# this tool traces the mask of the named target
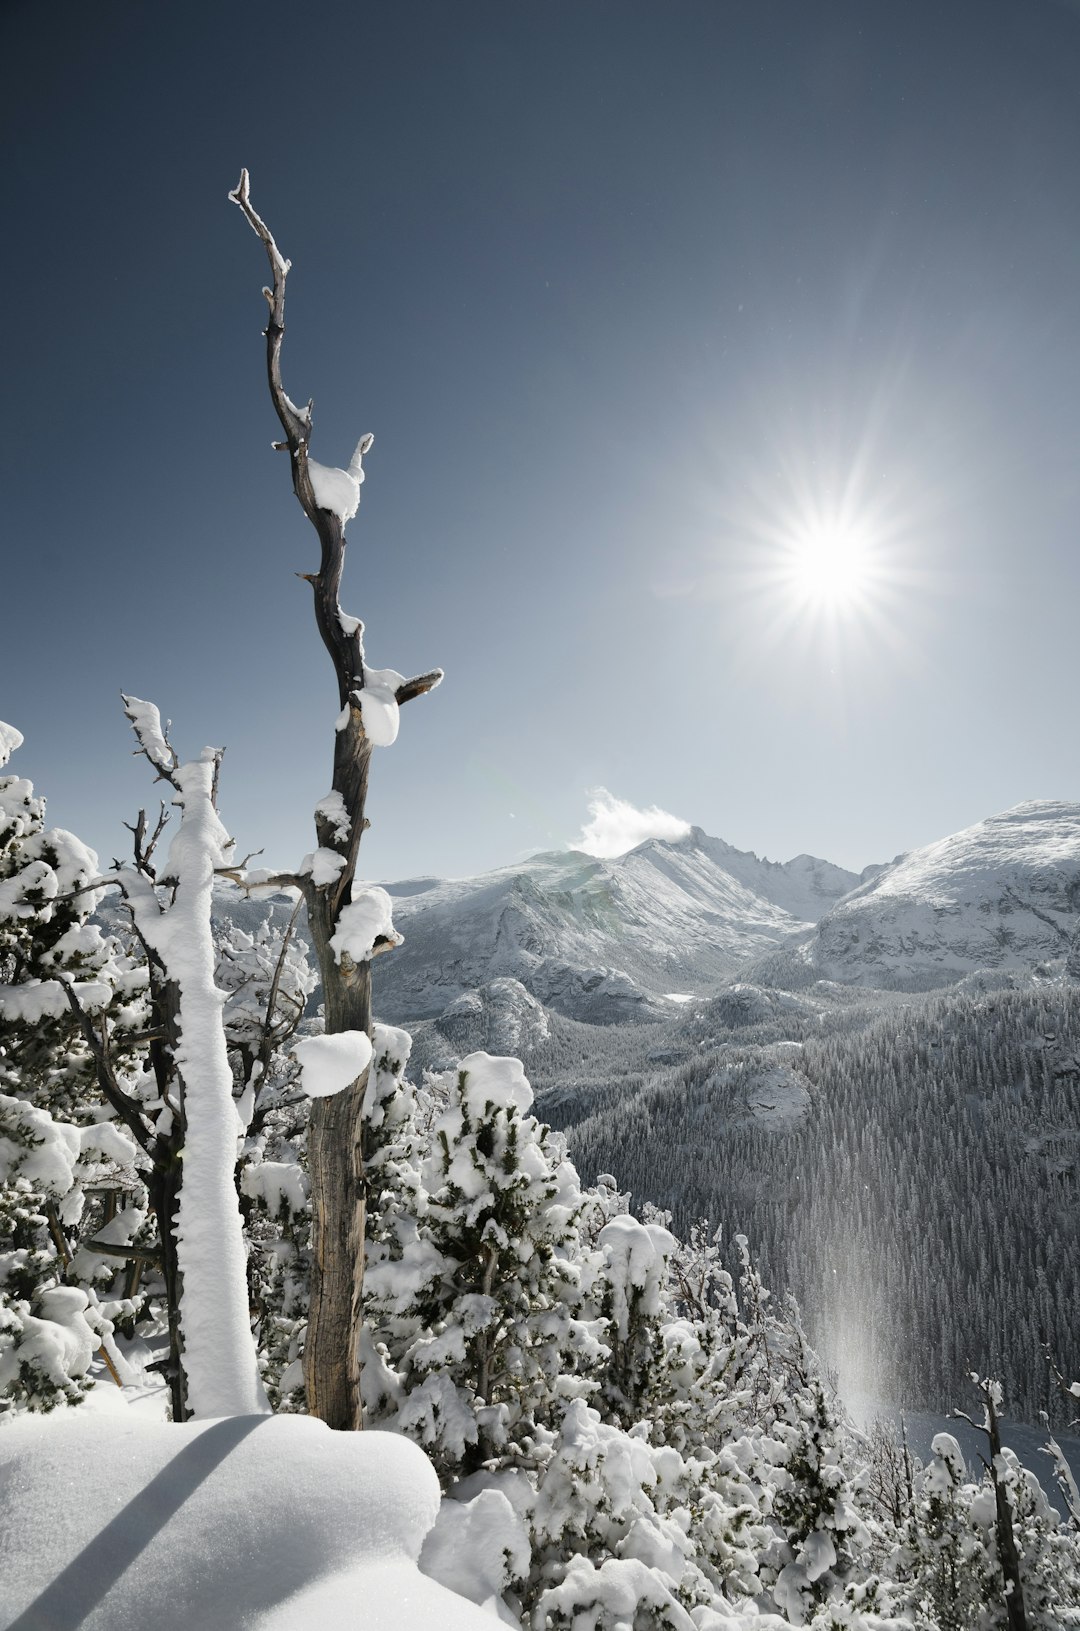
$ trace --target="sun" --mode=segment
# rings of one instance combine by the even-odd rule
[[[783,574],[795,595],[801,600],[824,609],[840,610],[853,608],[863,601],[870,587],[873,576],[872,554],[866,537],[854,526],[837,521],[821,523],[806,529],[792,539],[784,551]]]

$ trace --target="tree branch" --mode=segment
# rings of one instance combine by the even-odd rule
[[[285,285],[291,262],[282,256],[269,229],[251,205],[249,190],[249,176],[245,167],[241,172],[237,187],[228,194],[230,200],[237,204],[265,246],[272,271],[273,288],[262,290],[271,311],[266,331],[268,380],[273,404],[286,435],[288,449],[295,459],[302,451],[304,462],[312,427],[313,401],[309,400],[305,409],[299,410],[287,396],[281,380],[280,353],[285,330],[284,319]]]
[[[440,668],[419,676],[408,680],[398,687],[395,693],[396,701],[401,705],[436,688],[443,681],[444,673]]]
[[[69,1006],[82,1034],[94,1057],[98,1084],[105,1098],[122,1119],[146,1154],[151,1155],[152,1137],[134,1100],[120,1087],[104,1044],[94,1028],[91,1018],[82,1007],[71,982],[58,974],[57,979],[65,991]]]
[[[151,1247],[140,1247],[132,1245],[120,1245],[98,1240],[89,1240],[80,1243],[81,1248],[96,1254],[121,1258],[127,1260],[138,1260],[159,1263],[162,1257],[160,1249]]]
[[[283,872],[249,878],[241,867],[215,867],[215,876],[222,877],[234,883],[246,894],[250,895],[255,890],[296,888],[304,895],[311,886],[311,876]]]
[[[270,987],[267,996],[262,1038],[259,1053],[265,1071],[272,1049],[272,1023],[289,946],[303,900],[302,896],[297,902],[284,932]],[[291,1030],[286,1034],[291,1035],[299,1021],[299,1013],[292,1023]]]
[[[124,711],[138,741],[138,749],[158,773],[158,777],[177,787],[175,774],[179,767],[179,759],[168,739],[169,721],[162,725],[159,710],[154,704],[121,692]],[[137,842],[141,836],[136,833]]]

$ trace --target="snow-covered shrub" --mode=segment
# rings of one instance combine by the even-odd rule
[[[87,1319],[88,1299],[84,1291],[61,1283],[66,1266],[58,1251],[62,1227],[60,1210],[75,1192],[75,1168],[79,1153],[79,1135],[76,1127],[54,1121],[47,1112],[15,1097],[0,1094],[0,1235],[7,1244],[0,1252],[0,1398],[45,1411],[63,1400],[81,1397],[84,1378],[101,1339]]]
[[[421,1144],[410,1097],[399,1085],[404,1051],[395,1033],[380,1030],[367,1114],[372,1223],[366,1283],[368,1318],[383,1347],[368,1359],[367,1407],[419,1439],[445,1475],[458,1475],[525,1450],[552,1409],[563,1373],[580,1369],[574,1355],[591,1355],[596,1340],[588,1320],[579,1318],[593,1265],[583,1262],[577,1228],[582,1202],[576,1174],[550,1133],[530,1114],[532,1095],[519,1061],[474,1054],[464,1060],[448,1085],[447,1101]]]
[[[142,1226],[146,1210],[136,1145],[102,1098],[85,1024],[116,1037],[119,1069],[133,1057],[126,1036],[145,1021],[145,965],[89,919],[102,894],[89,887],[98,876],[97,859],[75,836],[45,825],[45,805],[28,780],[11,775],[0,777],[0,1241],[0,1409],[43,1409],[80,1398],[92,1356],[132,1306],[122,1292],[109,1294],[119,1266],[84,1243],[107,1235],[111,1245],[127,1243]],[[13,728],[0,725],[0,766],[22,740]]]
[[[226,995],[224,1019],[240,1115],[245,1127],[251,1125],[272,1059],[281,1071],[286,1051],[303,1018],[307,1002],[318,982],[305,948],[294,932],[298,912],[294,909],[287,923],[280,926],[273,915],[267,917],[249,934],[225,916],[214,926],[217,955],[215,982]]]
[[[308,1181],[305,1165],[307,1111],[310,1101],[295,1088],[295,1068],[284,1055],[274,1054],[261,1078],[253,1118],[240,1150],[239,1181],[248,1252],[248,1281],[260,1367],[266,1392],[275,1410],[304,1411],[305,1405],[301,1358],[307,1315],[310,1274],[310,1210]]]
[[[888,1603],[869,1567],[870,1531],[859,1514],[844,1456],[848,1447],[793,1313],[775,1313],[740,1241],[740,1290],[722,1265],[718,1241],[701,1226],[680,1243],[660,1213],[636,1219],[608,1176],[584,1192],[558,1141],[531,1113],[531,1093],[518,1062],[473,1055],[455,1072],[415,1090],[404,1077],[409,1038],[379,1026],[365,1112],[365,1164],[370,1196],[363,1395],[369,1421],[410,1433],[428,1448],[453,1499],[467,1510],[481,1495],[504,1495],[529,1539],[529,1560],[502,1577],[524,1625],[597,1628],[706,1626],[732,1602],[784,1614],[784,1623],[872,1625]],[[470,1533],[466,1519],[455,1516],[455,1533]]]
[[[609,1409],[628,1427],[648,1413],[657,1365],[664,1346],[660,1324],[667,1310],[668,1262],[676,1247],[673,1235],[659,1223],[642,1223],[626,1212],[609,1220],[601,1230],[598,1243],[604,1256],[602,1307],[611,1353],[604,1390]]]

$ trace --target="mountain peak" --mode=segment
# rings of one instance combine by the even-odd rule
[[[978,969],[1030,968],[1066,955],[1080,921],[1080,804],[1057,800],[1031,800],[989,817],[947,837],[904,854],[873,876],[823,917],[807,950],[811,964],[829,979],[923,990],[951,983]]]

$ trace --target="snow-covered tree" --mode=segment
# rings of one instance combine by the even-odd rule
[[[469,1055],[448,1085],[445,1105],[427,1130],[422,1157],[415,1127],[400,1119],[406,1103],[393,1068],[403,1062],[399,1035],[379,1028],[380,1064],[368,1113],[373,1188],[397,1177],[413,1152],[412,1170],[396,1195],[382,1191],[375,1213],[368,1273],[368,1314],[376,1330],[393,1334],[382,1355],[395,1377],[382,1396],[395,1398],[394,1422],[417,1437],[444,1471],[461,1474],[524,1451],[551,1412],[563,1374],[574,1372],[578,1357],[596,1349],[589,1321],[579,1318],[596,1265],[584,1261],[577,1227],[583,1202],[575,1174],[549,1133],[530,1113],[532,1095],[519,1061]],[[378,1405],[378,1384],[374,1376],[369,1392]],[[397,1118],[394,1140],[386,1117]]]
[[[81,1219],[86,1200],[80,1168],[86,1130],[48,1116],[48,1112],[15,1095],[0,1094],[0,1235],[6,1244],[0,1252],[0,1412],[15,1405],[42,1411],[81,1398],[93,1356],[112,1335],[113,1325],[91,1286],[73,1283],[71,1248],[64,1231]]]
[[[584,1191],[556,1136],[538,1122],[520,1063],[477,1054],[417,1091],[404,1076],[409,1044],[404,1033],[379,1026],[365,1115],[365,1166],[371,1188],[364,1383],[369,1421],[414,1435],[428,1449],[456,1503],[505,1498],[527,1543],[527,1568],[516,1548],[508,1598],[527,1625],[599,1628],[709,1625],[719,1603],[752,1602],[797,1624],[875,1625],[889,1598],[871,1568],[869,1529],[858,1510],[847,1436],[838,1423],[796,1320],[774,1312],[741,1242],[739,1291],[722,1265],[718,1242],[702,1226],[683,1244],[660,1215],[633,1218],[612,1178]],[[479,1515],[444,1526],[460,1545],[480,1522]]]
[[[981,1466],[972,1472],[954,1435],[943,1431],[934,1437],[930,1464],[916,1470],[900,1548],[893,1561],[903,1604],[915,1625],[938,1631],[1057,1631],[1080,1624],[1080,1559],[1073,1535],[1050,1504],[1037,1478],[1000,1439],[1001,1388],[995,1381],[972,1376],[983,1402],[982,1423],[956,1412],[986,1436],[986,1454],[979,1456]]]
[[[121,1034],[144,1021],[145,969],[88,918],[102,896],[90,886],[98,875],[97,857],[71,833],[45,825],[45,805],[24,777],[0,776],[0,1242],[0,1409],[17,1404],[40,1410],[81,1395],[92,1358],[105,1343],[110,1366],[121,1362],[110,1342],[114,1319],[131,1312],[126,1299],[99,1299],[117,1267],[106,1254],[138,1234],[145,1217],[136,1143],[113,1121],[98,1089],[95,1059],[84,1037],[84,1025]],[[23,740],[15,728],[0,723],[0,767]]]
[[[174,791],[180,821],[164,865],[154,855],[166,818],[148,838],[144,816],[134,825],[135,862],[100,876],[95,856],[69,834],[45,829],[42,803],[18,777],[0,781],[2,889],[0,1017],[2,1112],[0,1203],[13,1244],[0,1265],[6,1285],[0,1369],[8,1396],[38,1407],[77,1397],[92,1355],[104,1344],[106,1361],[118,1379],[125,1362],[110,1340],[114,1324],[156,1336],[163,1321],[170,1338],[169,1374],[174,1415],[242,1413],[265,1408],[249,1330],[246,1258],[234,1180],[238,1122],[211,928],[211,894],[216,869],[225,866],[229,843],[214,810],[218,757],[208,752],[190,766],[179,763],[152,705],[127,697],[124,704],[141,749]],[[131,949],[87,919],[108,885],[119,890],[133,930]],[[297,979],[284,960],[270,977],[275,993]],[[280,1039],[269,1009],[260,1058]],[[236,1043],[237,1073],[244,1079],[244,1046]],[[18,736],[5,726],[5,753]]]
[[[231,842],[216,812],[216,793],[221,754],[207,747],[198,759],[182,764],[168,740],[155,705],[125,696],[125,708],[141,750],[158,775],[171,785],[180,818],[164,866],[153,883],[137,868],[118,877],[137,932],[163,973],[162,985],[176,996],[169,1039],[176,1086],[175,1115],[183,1126],[183,1176],[172,1226],[182,1287],[179,1306],[187,1409],[197,1417],[255,1414],[268,1410],[249,1324],[246,1255],[234,1175],[239,1127],[223,1016],[224,994],[215,983],[217,955],[212,932],[212,894],[216,872],[226,869]]]

